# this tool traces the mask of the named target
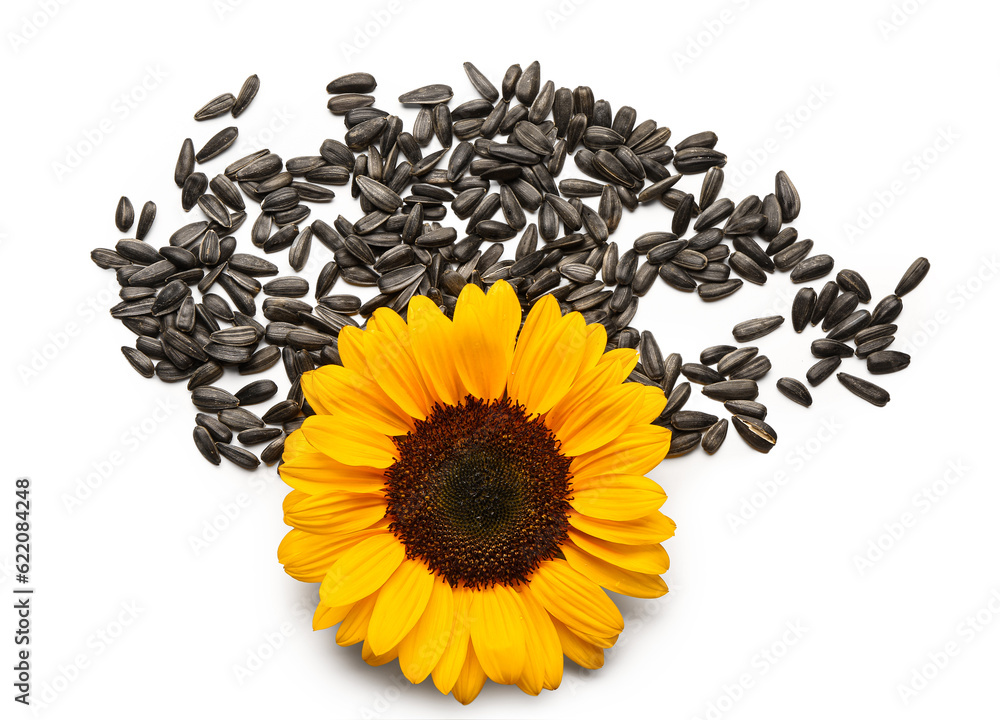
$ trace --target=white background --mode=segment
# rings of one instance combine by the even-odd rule
[[[998,306],[996,235],[997,6],[986,2],[851,1],[823,5],[782,0],[701,3],[569,2],[452,3],[185,1],[159,4],[101,1],[10,0],[0,17],[4,143],[0,256],[5,271],[2,547],[2,593],[12,590],[14,476],[33,477],[33,692],[51,718],[110,717],[515,717],[996,717],[1000,642],[1000,586],[994,339]],[[590,673],[568,663],[562,689],[534,698],[490,684],[470,708],[403,680],[396,663],[369,669],[357,648],[338,648],[331,632],[310,632],[315,589],[288,578],[276,562],[284,489],[273,469],[212,468],[196,453],[190,438],[194,412],[183,386],[144,380],[130,370],[117,348],[135,338],[105,311],[117,300],[113,274],[94,267],[87,253],[120,239],[111,217],[120,194],[161,208],[148,241],[158,247],[184,221],[171,171],[184,136],[199,146],[228,122],[193,123],[192,112],[256,71],[262,90],[239,124],[239,144],[208,167],[211,176],[256,141],[287,157],[315,154],[324,137],[343,137],[343,123],[325,110],[327,81],[347,71],[368,70],[378,77],[377,105],[396,113],[399,93],[433,81],[453,85],[457,101],[475,97],[460,64],[471,59],[498,84],[508,64],[538,59],[557,87],[589,84],[616,108],[625,103],[673,129],[673,141],[712,128],[730,159],[724,196],[771,193],[775,171],[788,170],[804,201],[795,227],[842,266],[859,270],[880,299],[918,255],[931,259],[932,273],[906,300],[895,347],[912,353],[910,369],[882,379],[893,399],[884,410],[865,404],[832,379],[813,391],[814,407],[802,409],[779,395],[773,385],[783,375],[804,378],[815,328],[797,337],[788,324],[757,343],[775,366],[760,386],[780,443],[767,457],[750,450],[733,432],[714,458],[700,452],[666,462],[653,473],[670,496],[663,510],[677,521],[666,599],[620,602],[627,626],[604,669]],[[691,362],[704,346],[726,342],[735,321],[789,310],[794,285],[780,273],[713,306],[657,283],[634,321]],[[626,218],[614,239],[627,246],[642,231],[668,228],[670,215],[654,205]],[[11,706],[12,612],[3,618],[3,716]],[[311,217],[360,216],[344,187]],[[717,412],[722,407],[697,395],[690,407]],[[865,376],[862,363],[852,359],[843,369]],[[312,271],[328,258],[317,242]]]

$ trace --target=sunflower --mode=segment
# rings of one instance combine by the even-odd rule
[[[335,640],[342,646],[363,643],[362,658],[374,666],[398,659],[403,673],[414,684],[428,679],[464,704],[473,701],[488,678],[534,695],[560,685],[564,656],[586,668],[598,668],[623,628],[623,617],[605,590],[641,598],[659,597],[668,591],[661,576],[670,563],[660,543],[673,535],[675,524],[657,511],[666,498],[660,486],[643,476],[665,458],[671,432],[652,424],[666,404],[661,389],[624,382],[638,361],[634,349],[608,350],[604,326],[587,324],[579,313],[562,314],[554,296],[536,301],[523,323],[520,302],[511,286],[500,280],[486,293],[470,283],[461,291],[451,320],[426,296],[411,299],[405,321],[390,309],[377,309],[364,329],[345,327],[337,344],[343,365],[328,365],[302,375],[302,391],[314,413],[288,438],[279,474],[292,489],[283,504],[285,522],[292,527],[277,551],[287,573],[303,582],[321,582],[313,629],[339,626]]]

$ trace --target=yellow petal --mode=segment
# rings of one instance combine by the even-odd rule
[[[454,697],[464,705],[471,703],[482,690],[487,676],[474,651],[470,645],[466,654],[464,663],[452,690]]]
[[[450,693],[456,682],[465,662],[466,655],[470,650],[470,618],[469,614],[471,609],[472,591],[465,588],[460,587],[453,590],[454,604],[454,615],[451,633],[448,644],[439,662],[434,667],[432,673],[433,682],[439,691],[444,694]]]
[[[328,365],[303,374],[301,380],[304,396],[316,413],[327,415],[347,414],[344,420],[362,424],[386,435],[402,435],[414,429],[412,418],[390,399],[374,380],[366,378],[355,370],[335,365]]]
[[[410,300],[407,318],[411,342],[417,365],[428,388],[433,391],[434,399],[446,405],[455,405],[466,396],[467,391],[460,377],[456,363],[456,346],[453,324],[430,299],[422,295],[416,295]]]
[[[471,395],[488,400],[499,398],[504,392],[513,356],[515,339],[521,318],[521,308],[515,292],[507,282],[499,281],[490,289],[488,296],[472,283],[464,287],[458,299],[454,314],[455,363],[463,383]]]
[[[364,348],[364,332],[359,328],[351,326],[346,326],[339,332],[337,347],[343,366],[356,371],[364,376],[371,377]]]
[[[634,423],[635,418],[643,403],[644,387],[635,382],[617,386],[594,397],[592,402],[570,417],[563,423],[557,436],[562,444],[561,449],[564,454],[571,457],[596,449],[621,435],[625,428]]]
[[[383,586],[374,610],[368,636],[373,652],[379,655],[384,655],[397,646],[415,625],[424,611],[431,594],[434,581],[434,576],[423,561],[405,559]]]
[[[369,328],[364,334],[364,344],[369,369],[382,390],[401,408],[415,419],[424,420],[429,413],[432,405],[430,393],[416,364],[407,325],[397,314],[386,308],[379,308],[374,315],[378,321],[378,329]]]
[[[632,544],[660,543],[674,535],[677,525],[668,517],[656,512],[624,522],[594,518],[575,512],[570,512],[569,517],[570,525],[593,536],[614,542]]]
[[[282,458],[283,462],[288,462],[294,459],[300,454],[318,453],[318,449],[311,445],[299,428],[292,433],[285,439],[284,449]]]
[[[626,570],[584,552],[571,543],[564,543],[560,548],[570,566],[607,590],[633,597],[648,598],[660,597],[667,592],[667,587],[660,575],[639,573]]]
[[[364,641],[362,651],[362,659],[368,664],[372,666],[380,666],[392,661],[398,657],[398,648],[394,647],[385,653],[380,655],[374,652],[369,640],[367,637]],[[374,623],[374,616],[369,624],[369,633]]]
[[[620,376],[620,382],[624,382],[638,364],[639,354],[636,349],[628,348],[618,348],[607,352],[598,360],[598,365],[608,364],[612,364],[619,368]]]
[[[624,626],[621,613],[606,594],[598,585],[575,570],[562,560],[544,561],[533,575],[530,584],[533,595],[551,615],[570,627],[592,635],[609,636],[619,634]]]
[[[385,485],[384,470],[365,466],[351,466],[339,462],[322,453],[314,452],[299,452],[278,467],[282,480],[294,489],[311,494],[324,494],[336,492],[361,493],[370,493],[379,492]]]
[[[663,547],[658,544],[635,545],[631,544],[619,544],[593,537],[574,529],[569,529],[569,538],[582,550],[604,561],[625,569],[640,573],[657,575],[666,572],[669,567],[669,558]]]
[[[519,592],[525,611],[526,626],[525,630],[526,650],[525,665],[517,684],[523,692],[537,696],[542,689],[554,690],[560,685],[563,669],[563,654],[559,639],[549,615],[533,596],[529,585],[522,587]]]
[[[553,623],[558,635],[564,655],[581,667],[588,669],[600,669],[604,663],[604,656],[603,649],[586,642],[572,632],[562,623],[557,619],[553,617]]]
[[[573,479],[570,504],[577,511],[587,516],[609,520],[623,521],[644,516],[658,509],[666,499],[666,495],[658,484],[644,476],[608,474]]]
[[[645,474],[662,461],[668,451],[671,435],[670,430],[652,425],[638,425],[626,429],[615,439],[603,446],[574,458],[570,469],[575,479],[593,475],[616,474]]]
[[[529,414],[546,413],[568,392],[580,369],[586,344],[586,333],[584,320],[579,313],[573,312],[557,320],[543,336],[534,335],[525,339],[523,332],[517,346],[526,345],[520,365],[513,369],[509,386],[510,395],[525,407]]]
[[[343,621],[353,606],[351,605],[332,607],[319,603],[314,614],[312,626],[314,631],[326,629]]]
[[[310,495],[296,490],[288,494],[283,504],[285,522],[292,527],[319,534],[330,533],[348,533],[368,528],[382,519],[385,515],[385,498],[380,494],[361,494],[333,493],[322,495]]]
[[[307,440],[320,451],[343,464],[357,466],[366,466],[382,469],[387,468],[395,462],[398,452],[393,442],[383,434],[356,424],[347,425],[332,416],[326,415],[315,415],[306,418],[301,429]]]
[[[393,535],[381,534],[363,540],[346,552],[334,563],[323,580],[320,590],[320,599],[328,605],[344,605],[360,600],[378,590],[389,578],[404,559],[405,549]]]
[[[336,641],[338,645],[347,646],[361,642],[365,639],[378,593],[375,592],[352,605],[341,624],[336,635]]]
[[[511,368],[511,374],[508,380],[508,395],[516,398],[521,391],[522,384],[526,385],[531,373],[531,364],[536,353],[535,348],[544,338],[547,333],[561,320],[559,305],[555,298],[548,294],[534,303],[526,318],[516,342]]]
[[[586,342],[583,357],[579,371],[577,375],[577,380],[584,373],[594,368],[605,352],[607,344],[607,332],[605,327],[599,323],[593,323],[586,326]]]
[[[614,363],[602,363],[580,375],[563,398],[558,401],[546,416],[545,423],[557,436],[561,433],[562,426],[578,412],[586,408],[593,398],[602,392],[608,391],[621,384],[619,367]]]
[[[524,609],[517,592],[509,586],[497,585],[473,592],[471,638],[477,655],[488,677],[495,682],[503,684],[513,684],[520,676],[525,660]]]
[[[448,645],[452,632],[452,626],[455,619],[455,609],[454,594],[448,583],[439,579],[435,579],[429,600],[422,616],[414,627],[398,646],[399,652],[400,667],[406,678],[415,684],[423,682],[440,660]]]
[[[383,520],[374,527],[350,533],[315,534],[294,528],[288,532],[279,545],[278,558],[287,573],[294,578],[303,582],[321,582],[332,565],[341,555],[361,540],[374,535],[387,533],[388,520]]]

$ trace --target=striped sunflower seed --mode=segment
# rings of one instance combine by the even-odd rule
[[[886,349],[895,341],[895,336],[889,335],[869,340],[863,343],[859,344],[855,351],[855,355],[860,359],[866,359],[873,354]]]
[[[255,97],[259,90],[260,84],[259,77],[254,73],[244,81],[231,109],[231,114],[235,118],[242,114],[248,107]]]
[[[808,408],[812,403],[812,397],[805,385],[796,379],[787,377],[777,380],[777,387],[780,392],[788,398],[797,403]]]
[[[669,418],[683,407],[689,398],[691,393],[691,387],[689,382],[683,382],[672,389],[668,395],[667,402],[662,412],[660,417]]]
[[[752,417],[761,420],[765,420],[767,413],[767,409],[763,404],[754,401],[736,400],[724,402],[724,408],[734,415],[742,415]]]
[[[399,96],[398,100],[401,104],[408,105],[435,105],[449,102],[453,96],[452,88],[443,84],[430,84],[405,93]]]
[[[128,231],[132,226],[134,219],[134,210],[131,202],[128,197],[122,195],[116,208],[115,219],[116,227],[122,232]]]
[[[248,360],[239,365],[239,374],[251,374],[264,371],[277,363],[280,358],[280,351],[276,346],[269,345],[255,352]]]
[[[759,393],[757,383],[750,379],[737,379],[733,380],[725,380],[707,385],[702,388],[702,393],[711,399],[723,402],[734,400],[755,400]]]
[[[820,338],[812,342],[811,347],[811,351],[814,357],[821,358],[835,357],[844,358],[850,357],[855,353],[849,346],[842,342],[826,338]]]
[[[218,414],[219,421],[233,431],[239,432],[251,428],[264,426],[263,420],[252,412],[240,407],[222,409]]]
[[[872,313],[872,321],[873,325],[877,325],[890,323],[898,317],[902,310],[903,305],[901,300],[897,295],[893,294],[885,297],[877,303]]]
[[[198,163],[203,163],[219,155],[233,145],[238,137],[238,128],[234,127],[227,127],[208,140],[202,148],[196,153],[195,158]]]
[[[699,411],[688,411],[683,410],[673,413],[671,419],[671,423],[676,429],[684,431],[704,430],[710,427],[718,421],[718,417],[711,414]]]
[[[810,385],[817,386],[825,380],[837,370],[843,361],[839,355],[833,355],[835,356],[825,357],[810,367],[806,374],[806,378]]]
[[[836,281],[844,292],[852,292],[857,295],[861,303],[867,304],[872,298],[871,292],[867,283],[863,277],[856,271],[848,269],[843,269],[836,275]]]
[[[739,342],[748,342],[764,336],[772,332],[784,322],[784,317],[780,316],[771,316],[767,317],[747,320],[739,323],[733,328],[733,336]]]
[[[264,379],[251,382],[240,389],[234,394],[241,406],[254,404],[266,401],[272,397],[277,393],[278,387],[273,381]]]
[[[799,214],[801,209],[801,204],[798,192],[794,185],[791,181],[786,172],[780,170],[775,177],[775,193],[781,212],[782,222],[789,223],[795,220]]]
[[[198,121],[202,121],[214,118],[230,112],[235,103],[235,97],[230,93],[225,93],[214,98],[207,103],[194,114],[194,120]]]
[[[127,360],[134,370],[145,378],[151,378],[154,374],[154,367],[150,358],[137,349],[129,346],[122,346],[121,350]]]
[[[726,437],[729,423],[727,419],[721,418],[709,428],[705,432],[701,442],[703,450],[710,455],[714,454],[721,446]]]
[[[907,353],[896,351],[883,350],[873,353],[867,357],[867,368],[870,373],[875,374],[885,374],[897,372],[907,367],[910,362],[910,357]]]
[[[231,393],[215,386],[203,386],[195,388],[192,392],[192,402],[196,407],[207,412],[217,412],[229,408],[236,408],[239,404],[239,400]]]
[[[827,334],[827,338],[833,340],[844,341],[852,339],[856,334],[867,327],[871,324],[871,314],[866,310],[858,310],[850,315],[832,328]]]
[[[697,288],[699,295],[703,300],[708,301],[718,300],[733,294],[743,286],[743,281],[739,279],[732,279],[719,282],[700,283]]]
[[[665,458],[674,458],[682,456],[697,448],[702,438],[702,434],[696,431],[694,432],[676,432],[672,435],[670,445]]]
[[[743,415],[733,415],[733,424],[738,433],[751,448],[763,453],[768,453],[775,445],[778,437],[772,427],[762,420],[751,416]]]
[[[220,455],[216,443],[206,428],[196,424],[193,433],[193,437],[195,445],[201,454],[210,462],[215,465],[219,465],[221,462]]]
[[[175,166],[174,175],[175,184],[179,187],[183,187],[189,176],[193,173],[195,165],[195,153],[192,138],[186,138],[183,143]]]
[[[771,368],[770,360],[765,356],[759,356],[752,359],[748,362],[732,372],[729,376],[731,380],[738,380],[743,379],[758,380],[767,374]]]
[[[817,300],[817,296],[813,288],[801,288],[794,297],[791,312],[792,325],[795,332],[800,334],[805,329],[813,315]]]
[[[927,274],[930,268],[930,263],[926,258],[920,257],[915,260],[905,272],[894,290],[894,295],[901,297],[908,293],[917,287]]]
[[[249,451],[232,445],[224,444],[218,444],[217,447],[219,454],[243,469],[254,470],[259,466],[260,462],[256,456]]]
[[[240,432],[237,437],[240,443],[244,445],[253,445],[271,441],[276,438],[284,435],[283,429],[275,427],[266,427],[262,428],[251,428]]]
[[[857,396],[870,403],[879,407],[883,407],[890,401],[890,395],[886,390],[875,384],[861,378],[845,373],[838,373],[837,378],[847,389]]]
[[[839,286],[836,282],[828,281],[818,295],[810,320],[811,323],[814,327],[825,319],[834,301],[838,297],[839,291]]]

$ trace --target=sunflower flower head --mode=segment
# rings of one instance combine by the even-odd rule
[[[470,283],[460,294],[451,320],[426,296],[412,298],[405,319],[387,309],[377,309],[364,330],[347,326],[338,337],[342,365],[328,365],[302,375],[302,391],[314,412],[287,441],[280,475],[293,489],[284,501],[285,522],[292,527],[278,549],[279,560],[294,579],[321,583],[314,630],[339,625],[335,639],[341,646],[363,643],[362,658],[376,666],[398,659],[402,672],[413,684],[431,678],[437,688],[466,704],[474,700],[488,679],[534,694],[560,685],[564,656],[586,668],[597,668],[623,628],[623,618],[605,590],[646,599],[664,595],[668,558],[660,543],[674,534],[674,523],[657,511],[666,497],[659,486],[644,476],[666,456],[671,432],[652,423],[666,405],[662,390],[624,382],[638,361],[635,350],[607,350],[607,333],[600,324],[587,325],[579,313],[562,314],[553,296],[536,301],[522,324],[522,308],[512,287],[500,280],[486,293]]]

